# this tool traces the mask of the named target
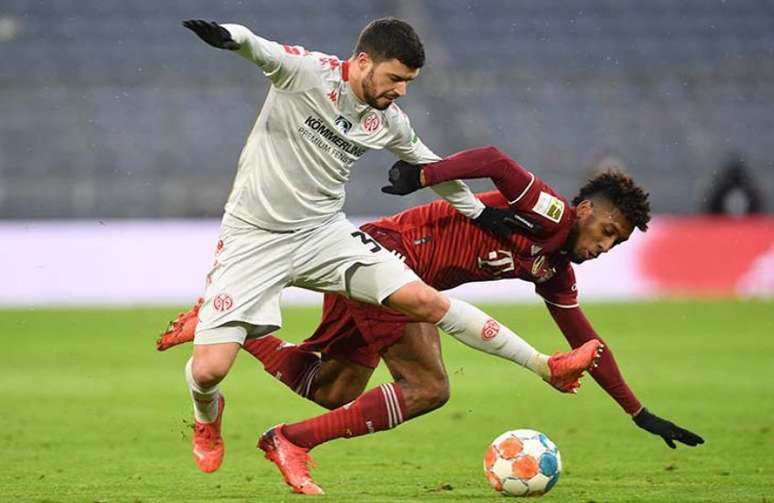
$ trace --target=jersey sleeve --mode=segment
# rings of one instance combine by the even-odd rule
[[[441,159],[424,144],[413,129],[407,116],[396,107],[396,134],[392,141],[385,147],[400,159],[411,164],[426,164],[433,163]],[[430,187],[434,192],[447,201],[458,211],[469,218],[478,218],[485,206],[475,196],[466,184],[459,180],[451,178]]]
[[[565,263],[560,270],[556,271],[553,277],[546,281],[535,285],[535,292],[542,297],[545,302],[558,308],[577,308],[579,305],[578,301],[576,281],[573,269],[569,263]]]
[[[424,167],[425,184],[429,185],[452,179],[491,178],[498,190],[507,198],[509,204],[513,205],[519,201],[534,183],[535,176],[494,146],[488,146],[466,150]]]
[[[589,372],[595,380],[628,414],[633,414],[640,410],[642,406],[624,379],[619,369],[610,347],[605,343],[605,348],[598,362],[598,366]],[[551,304],[547,304],[549,312],[567,340],[573,348],[577,348],[587,341],[593,339],[598,339],[604,342],[596,333],[580,307],[568,308],[557,307]]]
[[[314,58],[309,57],[310,53],[300,46],[283,45],[260,37],[244,26],[236,24],[222,24],[224,28],[228,30],[234,40],[240,44],[240,49],[235,52],[258,65],[266,76],[270,79],[276,88],[286,90],[296,90],[312,86],[316,80],[313,70],[314,66]]]

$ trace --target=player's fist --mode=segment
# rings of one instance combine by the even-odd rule
[[[665,419],[659,417],[649,411],[643,407],[640,412],[633,417],[634,422],[641,428],[649,432],[662,437],[668,446],[673,449],[676,449],[675,440],[690,446],[694,446],[705,443],[703,438],[696,434],[684,429]]]
[[[420,177],[422,169],[422,165],[416,165],[408,163],[404,161],[396,161],[390,169],[388,175],[388,180],[390,184],[381,188],[382,192],[395,195],[405,195],[422,188]]]
[[[230,50],[237,50],[241,47],[237,42],[233,40],[229,31],[218,24],[219,23],[200,20],[186,20],[182,22],[183,26],[191,30],[199,36],[204,41],[215,48]]]

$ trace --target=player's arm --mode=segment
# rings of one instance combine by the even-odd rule
[[[297,72],[301,64],[302,48],[286,46],[265,39],[254,34],[250,29],[238,24],[219,24],[213,21],[195,20],[183,21],[183,26],[191,30],[205,42],[216,48],[233,51],[258,65],[266,76],[278,87],[286,87]]]
[[[670,421],[659,417],[644,408],[625,381],[619,369],[612,352],[606,343],[606,348],[598,362],[598,366],[590,371],[591,375],[602,387],[633,419],[637,426],[649,432],[662,437],[669,447],[675,448],[675,440],[690,446],[695,446],[704,442],[701,437],[676,425]],[[579,306],[572,307],[555,305],[547,301],[546,304],[551,315],[565,337],[573,348],[578,347],[592,338],[601,339],[596,333]]]
[[[386,145],[387,149],[399,158],[403,162],[410,165],[423,165],[435,162],[441,159],[424,144],[412,127],[408,118],[402,111],[398,111],[397,122],[397,131],[393,140]],[[457,179],[449,178],[443,182],[433,185],[432,189],[441,197],[447,201],[458,211],[469,218],[474,219],[480,216],[485,208],[482,202],[476,197],[465,183]],[[382,188],[383,193],[396,193]]]
[[[445,166],[450,166],[452,170],[462,178],[476,178],[487,177],[489,172],[494,173],[493,170],[483,169],[476,164],[483,161],[489,162],[493,153],[498,153],[498,159],[510,159],[492,146],[484,149],[474,149],[457,154],[442,160],[427,150],[432,155],[413,159],[401,158],[389,171],[389,186],[382,187],[382,191],[389,194],[404,195],[429,185],[436,193],[448,201],[462,213],[472,219],[481,227],[504,239],[509,239],[512,233],[517,230],[535,234],[541,230],[538,224],[510,210],[482,205],[472,194],[466,185],[454,176],[447,173]],[[506,173],[507,177],[491,176],[495,183],[502,178],[501,186],[512,191],[518,184],[510,173]],[[471,196],[478,204],[475,212],[462,209]],[[531,180],[535,178],[522,169],[521,171]]]
[[[526,192],[534,181],[534,176],[497,148],[492,146],[487,146],[462,151],[446,158],[429,164],[402,162],[396,162],[390,170],[390,180],[394,193],[404,195],[426,186],[431,186],[453,179],[490,178],[510,204],[517,202]]]

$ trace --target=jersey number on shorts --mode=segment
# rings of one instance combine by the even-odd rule
[[[362,243],[367,246],[370,245],[374,245],[370,248],[370,252],[375,253],[381,250],[382,248],[378,243],[365,233],[361,231],[356,231],[351,234],[354,238],[359,238]]]

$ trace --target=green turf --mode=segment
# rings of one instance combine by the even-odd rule
[[[632,388],[651,410],[703,435],[708,443],[698,448],[668,449],[661,440],[641,430],[589,379],[577,397],[558,394],[527,372],[444,339],[444,349],[453,395],[446,407],[392,431],[358,439],[333,441],[313,451],[320,467],[313,473],[333,501],[439,501],[500,500],[482,476],[481,461],[486,444],[504,430],[526,427],[545,431],[561,448],[564,464],[562,478],[545,500],[592,502],[774,501],[774,302],[714,302],[588,305],[586,311],[611,346]],[[223,426],[228,455],[219,473],[199,474],[191,460],[189,432],[190,406],[181,372],[189,350],[178,348],[159,355],[153,348],[154,336],[176,309],[134,309],[130,310],[0,310],[0,402],[3,412],[0,433],[0,501],[64,501],[83,502],[136,501],[299,501],[281,481],[274,467],[259,457],[254,447],[259,432],[276,422],[297,420],[315,414],[320,409],[291,394],[263,373],[247,353],[241,356],[223,387],[229,401]],[[493,306],[488,310],[548,353],[566,346],[542,306]],[[317,309],[286,309],[284,337],[297,342],[317,323]],[[388,379],[380,368],[375,383]]]

